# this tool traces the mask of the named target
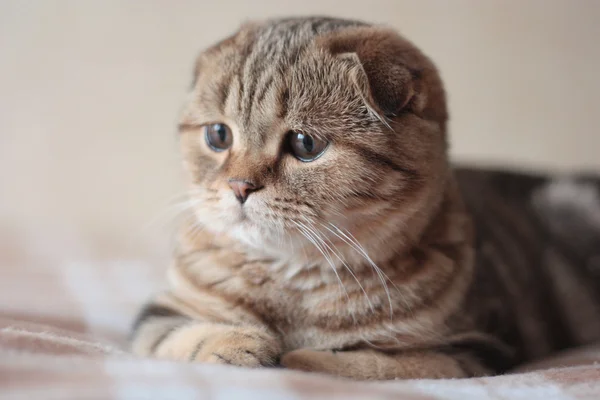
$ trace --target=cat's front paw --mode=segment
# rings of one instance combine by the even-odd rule
[[[207,337],[204,341],[199,342],[190,357],[190,361],[233,365],[253,368],[271,366],[275,365],[278,361],[279,356],[281,352],[281,345],[277,339],[266,333],[258,330],[242,328],[233,328],[227,331]]]
[[[286,368],[291,369],[310,372],[330,372],[336,369],[338,363],[336,353],[332,351],[322,351],[307,349],[297,349],[283,355],[281,359],[281,365]]]

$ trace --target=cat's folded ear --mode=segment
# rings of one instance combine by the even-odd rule
[[[443,122],[447,119],[444,93],[441,81],[432,62],[413,45],[392,30],[378,27],[357,27],[326,34],[318,39],[318,44],[333,55],[349,63],[355,76],[355,80],[369,102],[381,113],[387,117],[392,118],[407,109],[425,118]]]

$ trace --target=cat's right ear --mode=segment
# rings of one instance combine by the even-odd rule
[[[426,118],[443,122],[447,119],[444,93],[441,81],[432,62],[413,45],[392,30],[378,27],[355,27],[323,35],[317,39],[317,44],[336,57],[349,64],[355,81],[368,102],[381,114],[392,119],[406,109]]]

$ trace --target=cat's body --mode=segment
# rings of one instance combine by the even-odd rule
[[[515,302],[523,288],[518,278],[513,291],[506,276],[499,277],[498,263],[513,263],[515,269],[502,270],[516,277],[525,274],[526,287],[536,276],[551,278],[536,266],[542,248],[531,244],[522,258],[514,254],[508,261],[493,252],[499,249],[519,253],[517,247],[535,236],[532,219],[520,218],[514,231],[478,221],[490,211],[499,218],[504,203],[489,211],[479,203],[491,187],[488,179],[473,172],[461,172],[460,189],[446,155],[446,108],[442,84],[432,63],[413,46],[392,31],[355,22],[323,18],[299,18],[247,25],[237,34],[201,54],[197,64],[193,88],[180,125],[185,166],[189,174],[194,217],[181,233],[177,254],[169,273],[171,289],[157,297],[142,313],[134,330],[133,347],[137,353],[174,359],[253,366],[281,364],[291,368],[324,372],[361,379],[474,376],[504,370],[517,362],[545,354],[554,349],[600,337],[600,328],[593,323],[584,335],[567,330],[558,342],[535,337],[541,331],[524,322],[517,311],[529,311],[536,327],[539,321],[559,321],[538,305],[548,297],[545,289],[521,306]],[[580,302],[589,317],[599,317],[595,292]],[[470,215],[474,213],[482,231],[475,245]],[[470,208],[466,211],[461,197],[465,197]],[[523,240],[513,241],[512,234],[523,236]],[[489,244],[486,239],[502,232]]]
[[[511,346],[513,355],[506,367],[546,356],[555,351],[600,340],[600,179],[589,177],[553,178],[538,174],[511,173],[496,171],[458,169],[456,173],[466,205],[475,222],[476,240],[475,278],[465,308],[481,330],[489,332]]]

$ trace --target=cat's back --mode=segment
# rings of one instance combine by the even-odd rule
[[[497,171],[458,168],[456,174],[466,204],[473,218],[476,229],[476,274],[468,302],[469,312],[474,315],[480,327],[496,334],[516,348],[519,361],[542,357],[555,350],[600,340],[600,177],[552,178],[548,176]]]

